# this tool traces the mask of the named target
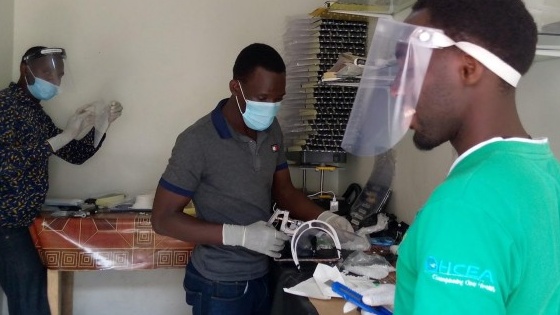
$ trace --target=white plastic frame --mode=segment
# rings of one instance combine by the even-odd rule
[[[303,223],[295,232],[291,240],[291,252],[293,260],[298,270],[300,270],[299,260],[297,256],[297,245],[300,238],[304,233],[306,231],[312,229],[316,229],[324,232],[330,236],[334,242],[337,250],[337,254],[339,259],[341,258],[341,245],[339,239],[335,230],[331,225],[323,221],[319,220],[311,220]],[[320,224],[326,226],[328,230],[324,228],[311,225],[315,223]]]

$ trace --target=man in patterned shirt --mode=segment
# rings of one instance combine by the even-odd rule
[[[64,49],[38,46],[29,49],[22,57],[19,80],[0,92],[0,285],[7,295],[9,315],[50,314],[46,286],[46,270],[32,241],[28,228],[40,210],[48,190],[48,159],[53,154],[73,164],[82,164],[99,149],[93,145],[94,133],[93,125],[94,111],[82,107],[72,115],[64,129],[58,128],[44,110],[40,103],[57,95],[64,72],[64,60],[66,56]],[[120,103],[107,107],[109,124],[121,115],[122,108]]]

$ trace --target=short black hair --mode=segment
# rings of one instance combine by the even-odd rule
[[[286,73],[286,68],[285,64],[279,53],[275,49],[268,45],[260,43],[253,43],[242,50],[236,58],[233,69],[233,79],[242,81],[248,78],[257,67],[261,67],[268,71],[276,73]]]
[[[47,49],[46,48],[45,46],[36,46],[29,48],[23,55],[21,59],[21,61],[22,65],[25,61],[25,58],[29,56],[33,55],[39,52],[43,49]]]
[[[456,41],[468,41],[482,46],[496,55],[523,75],[529,70],[535,55],[537,39],[537,28],[533,18],[526,8],[522,0],[418,0],[412,7],[413,11],[424,9],[429,10],[432,25],[443,30],[449,36]]]

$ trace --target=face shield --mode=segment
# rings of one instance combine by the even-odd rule
[[[28,70],[25,75],[27,86],[31,94],[36,98],[40,100],[48,100],[61,92],[64,88],[62,84],[62,78],[65,73],[65,64],[66,54],[64,49],[58,48],[44,48],[34,53],[24,56],[23,61]]]
[[[390,19],[379,19],[376,27],[352,110],[341,146],[347,152],[360,156],[372,156],[386,152],[402,139],[409,127],[416,108],[433,49],[455,46],[470,55],[514,87],[521,76],[517,71],[487,50],[477,45],[467,42],[455,42],[444,34],[442,30],[398,22]]]

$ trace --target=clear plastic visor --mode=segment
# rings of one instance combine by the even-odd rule
[[[26,78],[29,85],[34,84],[34,79],[39,78],[61,87],[62,82],[62,78],[65,74],[66,69],[65,62],[65,56],[59,53],[54,53],[52,54],[46,54],[37,58],[31,58],[24,60],[25,64],[29,71],[27,74]]]
[[[400,141],[409,128],[411,120],[415,110],[434,46],[424,38],[420,38],[418,26],[398,22],[388,19],[379,19],[370,47],[363,73],[342,143],[342,148],[348,152],[360,156],[373,156],[387,151]],[[423,35],[432,32],[442,32],[442,30],[422,28]]]

